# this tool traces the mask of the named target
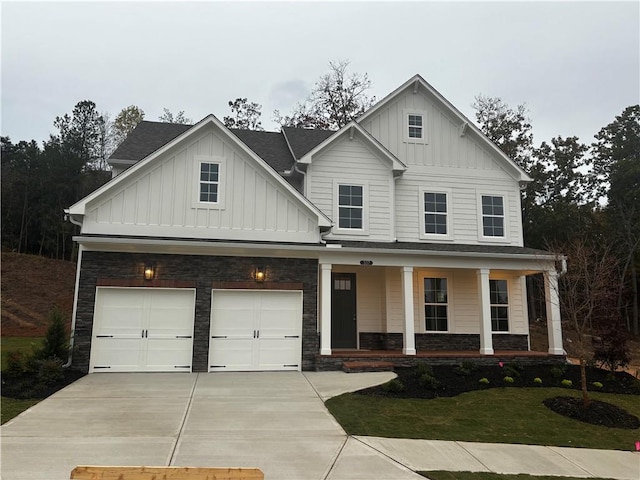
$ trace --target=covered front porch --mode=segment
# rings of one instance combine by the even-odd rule
[[[430,363],[463,361],[492,362],[517,359],[522,362],[554,360],[565,353],[562,344],[561,322],[557,296],[557,275],[554,259],[531,255],[506,255],[489,257],[484,255],[449,256],[445,255],[414,257],[410,266],[398,256],[341,252],[331,258],[321,258],[319,265],[319,317],[320,349],[316,359],[317,369],[339,368],[343,362],[367,359],[374,361],[391,361],[396,365],[412,365],[419,359],[429,359]],[[530,347],[526,276],[538,273],[544,274],[548,341],[549,347],[547,352],[533,352]]]

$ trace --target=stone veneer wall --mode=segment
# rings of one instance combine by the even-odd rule
[[[415,337],[416,351],[478,351],[480,347],[479,334],[457,334],[435,333],[417,333]],[[368,332],[359,332],[360,350],[396,350],[401,351],[403,347],[403,333]],[[494,350],[505,350],[528,351],[528,335],[502,334],[492,334]]]
[[[88,373],[96,289],[96,285],[169,287],[187,287],[196,288],[196,297],[192,368],[194,372],[207,372],[210,324],[211,293],[214,283],[235,283],[237,287],[267,289],[271,288],[292,289],[292,284],[298,284],[303,291],[302,370],[313,370],[316,356],[319,350],[319,338],[317,332],[317,259],[210,256],[161,254],[123,253],[84,251],[82,258],[74,340],[73,367]],[[145,263],[154,263],[156,270],[156,279],[146,282],[141,279]],[[267,277],[264,285],[253,282],[253,272],[257,266],[265,266]]]

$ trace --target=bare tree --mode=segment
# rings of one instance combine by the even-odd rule
[[[586,367],[587,362],[592,359],[592,340],[595,325],[612,323],[610,317],[619,315],[617,307],[617,299],[621,285],[617,260],[608,246],[599,245],[589,240],[579,238],[571,241],[562,248],[568,259],[566,272],[559,280],[559,300],[565,329],[574,334],[574,347],[580,363],[583,404],[585,408],[590,404],[587,388]]]
[[[260,119],[262,106],[260,104],[253,102],[248,102],[248,98],[238,98],[234,101],[229,101],[227,105],[231,108],[232,116],[224,116],[223,120],[226,127],[231,128],[254,130],[263,130]]]
[[[193,123],[192,119],[188,118],[184,116],[184,111],[180,111],[174,115],[168,108],[163,108],[164,113],[159,118],[160,121],[166,123],[171,123],[188,125]]]
[[[276,122],[283,126],[306,127],[328,129],[339,129],[365,112],[375,101],[375,97],[369,97],[367,92],[371,87],[371,82],[367,74],[347,73],[349,61],[343,60],[329,63],[330,70],[317,81],[309,97],[303,103],[298,103],[290,115],[282,116],[278,110],[274,111],[274,118]]]

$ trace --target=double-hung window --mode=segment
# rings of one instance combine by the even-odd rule
[[[448,235],[447,222],[447,193],[424,192],[423,196],[424,206],[424,234],[431,235]]]
[[[199,187],[199,201],[205,203],[219,203],[220,172],[220,163],[200,162]]]
[[[482,195],[481,199],[482,205],[482,235],[485,237],[505,237],[505,218],[504,199],[502,196]]]
[[[404,141],[408,143],[427,143],[426,139],[427,135],[426,126],[427,128],[427,112],[425,111],[409,109],[403,109],[403,117]]]
[[[350,185],[338,184],[338,229],[345,229],[364,230],[364,225],[363,219],[364,217],[364,187],[361,185]]]
[[[507,280],[493,280],[489,279],[490,289],[490,301],[491,315],[492,331],[497,332],[509,332],[509,306],[507,284]]]
[[[426,331],[448,331],[448,305],[447,282],[447,278],[424,278],[424,298],[425,320],[425,327]]]
[[[418,114],[408,114],[408,137],[411,139],[424,139],[423,130],[423,116]]]

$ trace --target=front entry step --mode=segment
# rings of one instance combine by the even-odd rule
[[[342,365],[343,371],[347,373],[377,372],[389,371],[393,371],[395,365],[391,362],[383,361],[345,361]]]

